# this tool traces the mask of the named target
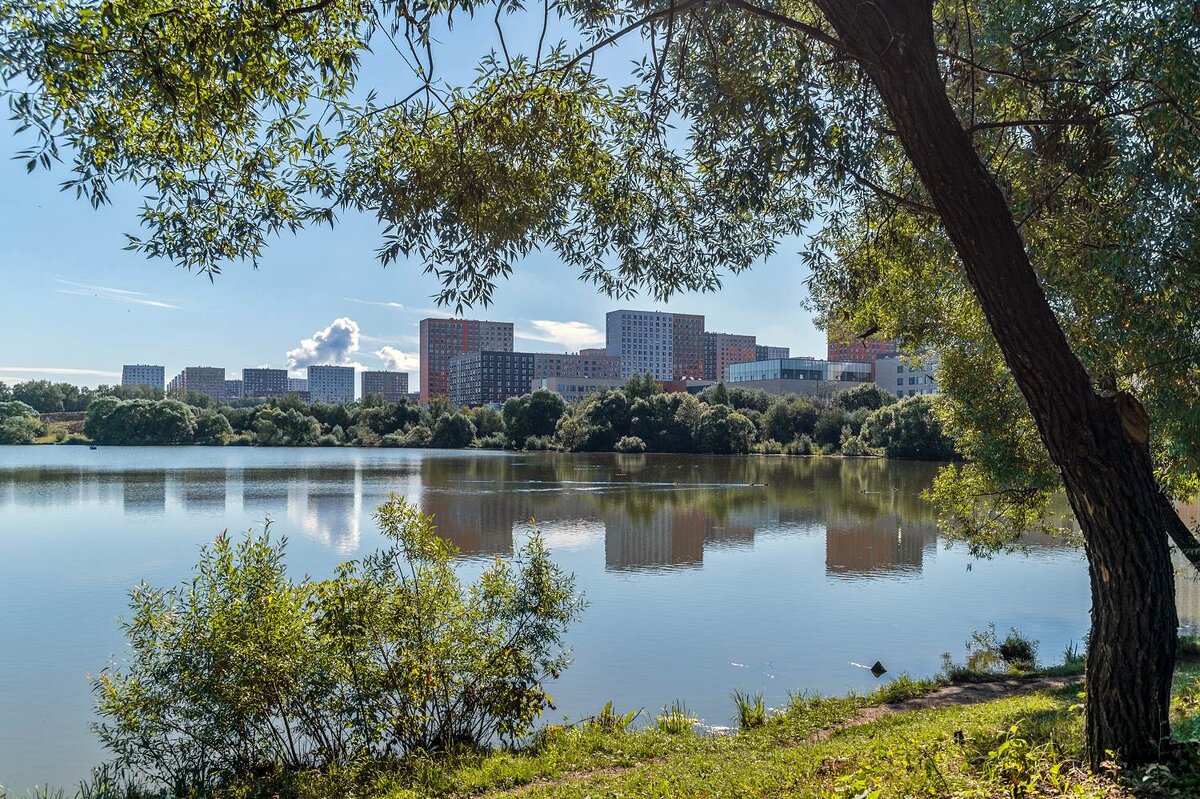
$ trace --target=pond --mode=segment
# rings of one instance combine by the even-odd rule
[[[644,708],[650,714],[679,698],[709,725],[730,724],[734,689],[763,690],[770,705],[782,705],[793,692],[868,691],[878,683],[866,667],[878,660],[893,674],[933,675],[945,651],[961,660],[969,634],[993,621],[1002,634],[1013,626],[1040,642],[1042,659],[1054,661],[1087,631],[1089,602],[1086,568],[1080,552],[1054,539],[1036,538],[1025,553],[980,560],[940,538],[933,509],[920,497],[938,469],[932,464],[825,458],[610,455],[338,449],[0,447],[0,782],[16,797],[35,784],[72,785],[105,756],[88,728],[92,718],[88,678],[126,652],[119,624],[130,588],[141,580],[167,587],[188,577],[200,546],[222,531],[257,528],[271,518],[274,532],[288,537],[288,566],[296,575],[329,576],[339,562],[369,553],[381,543],[371,512],[393,491],[435,515],[441,531],[461,549],[465,574],[492,557],[510,555],[535,519],[557,562],[574,574],[590,605],[570,637],[575,663],[551,689],[558,708],[543,719],[552,722],[591,715],[611,698],[620,710]]]

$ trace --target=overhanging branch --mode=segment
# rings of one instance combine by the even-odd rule
[[[670,18],[702,5],[716,5],[722,3],[788,28],[802,33],[817,41],[827,45],[841,53],[847,53],[848,49],[842,41],[817,27],[769,9],[754,5],[746,0],[686,0],[649,14],[625,26],[578,53],[562,67],[562,72],[568,72],[588,57],[618,41],[630,33],[660,20]]]

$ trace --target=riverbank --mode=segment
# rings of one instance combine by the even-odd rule
[[[628,732],[596,721],[546,730],[532,749],[518,753],[495,753],[379,778],[370,794],[388,799],[492,796],[570,799],[593,797],[844,797],[848,799],[925,796],[963,797],[1066,796],[1096,799],[1141,796],[1193,796],[1200,787],[1200,770],[1195,759],[1154,775],[1111,773],[1095,776],[1084,768],[1080,676],[1039,676],[967,683],[919,682],[902,678],[870,695],[833,698],[797,697],[758,726],[727,735],[666,732],[656,727]],[[1200,658],[1184,657],[1177,672],[1173,723],[1179,739],[1200,735]],[[335,786],[314,784],[313,797]]]
[[[541,799],[582,799],[593,797],[845,797],[849,799],[925,796],[956,797],[1068,797],[1099,799],[1194,796],[1200,788],[1200,763],[1193,749],[1182,747],[1174,764],[1150,773],[1123,773],[1116,768],[1097,776],[1084,768],[1080,676],[1050,673],[1021,677],[995,677],[967,683],[899,679],[871,694],[828,698],[798,696],[757,725],[727,733],[655,725],[637,731],[626,727],[627,716],[604,714],[573,725],[546,727],[527,749],[470,754],[447,760],[409,762],[404,768],[375,774],[349,769],[334,775],[301,774],[272,784],[271,792],[306,799],[351,794],[377,799],[446,799],[478,796]],[[1178,740],[1200,736],[1200,661],[1193,652],[1182,657],[1176,676],[1172,723]]]

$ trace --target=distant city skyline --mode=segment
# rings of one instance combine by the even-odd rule
[[[21,162],[0,158],[0,218],[5,219],[0,254],[7,284],[0,294],[0,332],[20,345],[0,356],[0,380],[9,384],[37,378],[89,386],[120,383],[122,364],[163,364],[168,378],[188,366],[213,364],[237,376],[246,367],[288,368],[290,355],[303,361],[337,320],[350,320],[357,330],[357,346],[348,357],[369,370],[388,368],[410,372],[410,386],[419,386],[416,365],[420,318],[455,315],[431,302],[440,284],[415,261],[401,261],[384,269],[374,257],[382,232],[373,217],[347,212],[336,229],[314,229],[270,241],[257,270],[246,264],[229,264],[213,280],[124,250],[126,233],[137,233],[138,196],[126,186],[113,186],[112,205],[95,210],[57,187],[69,174],[61,166],[27,175]],[[824,334],[813,327],[810,314],[799,306],[807,296],[798,241],[784,241],[776,255],[746,273],[728,277],[717,294],[683,294],[664,304],[643,297],[619,300],[604,296],[546,253],[534,253],[515,266],[512,278],[499,283],[491,306],[464,311],[466,318],[512,320],[516,350],[565,353],[604,345],[605,313],[620,307],[707,315],[714,329],[757,336],[758,341],[791,348],[791,353],[818,356],[825,350]],[[2,121],[0,137],[16,147],[10,122]]]

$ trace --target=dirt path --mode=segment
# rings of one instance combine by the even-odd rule
[[[1080,681],[1081,677],[1042,677],[1029,679],[1011,679],[950,685],[919,697],[864,708],[852,718],[821,730],[795,744],[801,746],[823,741],[842,730],[871,723],[881,718],[892,714],[925,709],[969,705],[1021,694],[1062,689]]]
[[[950,685],[919,697],[864,708],[851,718],[816,732],[787,746],[800,747],[821,742],[846,729],[868,724],[889,715],[917,710],[969,705],[1022,694],[1058,690],[1079,682],[1081,677],[1066,677],[1012,678],[985,682]],[[569,772],[552,778],[538,779],[526,784],[501,791],[489,792],[484,795],[492,797],[518,796],[549,784],[579,782],[592,778],[616,776],[640,768],[662,762],[665,758],[658,758],[627,766],[590,769]]]

